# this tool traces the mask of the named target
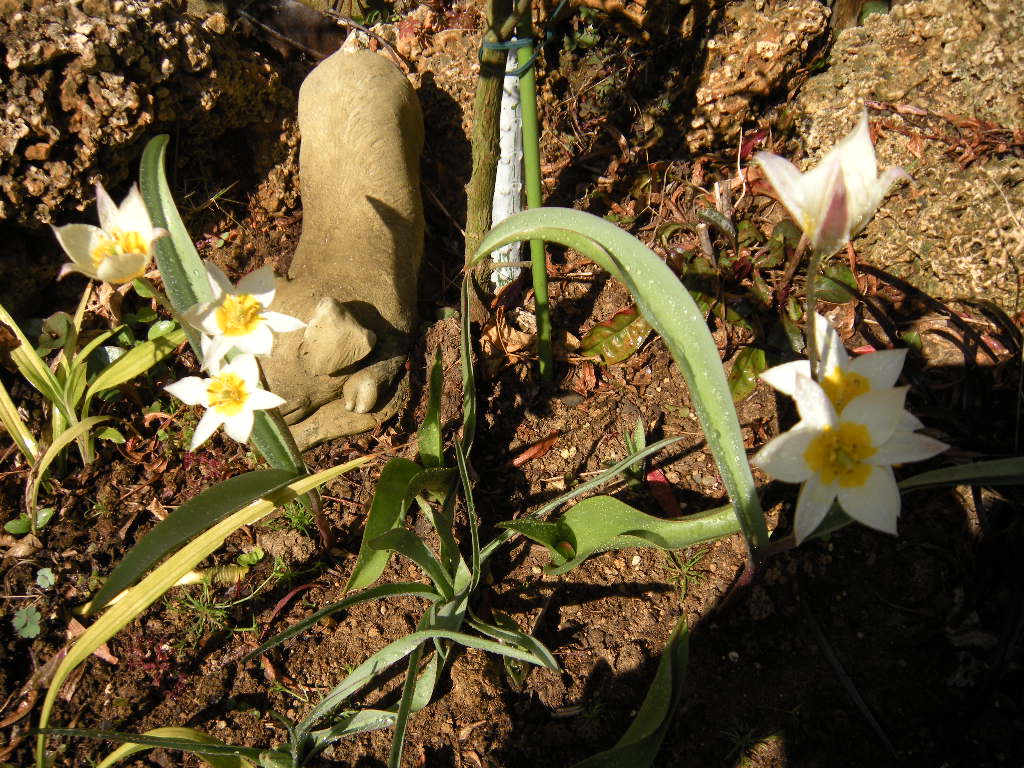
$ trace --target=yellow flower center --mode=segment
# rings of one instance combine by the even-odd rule
[[[847,404],[854,398],[869,391],[871,387],[869,380],[865,377],[852,371],[843,369],[837,366],[823,377],[820,383],[834,407],[837,413],[841,413]]]
[[[829,485],[836,481],[844,488],[864,485],[871,472],[871,465],[864,462],[877,451],[871,444],[870,434],[864,425],[851,422],[841,422],[836,430],[826,426],[823,432],[812,441],[804,453],[804,459],[815,474],[819,475],[824,484]]]
[[[104,232],[103,235],[91,250],[90,255],[94,268],[98,269],[105,260],[113,256],[133,253],[144,254],[148,252],[148,244],[141,234],[136,231],[123,232],[119,230],[113,230],[109,232]]]
[[[212,379],[208,385],[207,392],[209,407],[228,417],[234,416],[242,411],[248,398],[245,381],[237,374],[226,372]]]
[[[247,294],[228,294],[215,312],[217,324],[224,336],[241,336],[254,332],[261,322],[259,315],[263,310],[263,305],[252,296]]]

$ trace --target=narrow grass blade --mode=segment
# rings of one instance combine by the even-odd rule
[[[28,339],[5,308],[0,303],[0,324],[7,326],[20,344],[10,351],[10,358],[24,378],[48,400],[55,408],[59,409],[64,418],[69,422],[74,420],[75,415],[64,401],[60,383],[45,362],[35,351],[34,346]]]
[[[738,522],[730,505],[688,516],[678,520],[665,520],[648,515],[610,496],[597,496],[583,500],[569,510],[562,519],[550,523],[527,519],[507,522],[500,524],[546,546],[554,563],[545,570],[552,575],[563,574],[575,568],[595,553],[628,547],[655,547],[665,550],[684,548],[700,542],[739,532]]]
[[[93,615],[106,606],[110,600],[133,584],[165,555],[181,546],[203,531],[252,502],[296,480],[295,475],[284,470],[268,469],[254,471],[230,478],[207,489],[172,512],[141,539],[128,552],[109,576],[103,586],[90,603],[88,614]]]
[[[34,521],[40,484],[48,468],[67,445],[86,434],[99,423],[110,420],[108,416],[94,416],[83,420],[73,425],[58,435],[32,468],[30,473],[27,497],[27,512]]]
[[[481,559],[479,533],[479,521],[476,513],[472,490],[472,484],[468,474],[466,459],[462,449],[462,445],[456,441],[455,448],[458,466],[466,507],[468,524],[471,542],[471,561],[469,566],[471,578],[467,591],[471,594],[475,591],[480,579],[481,569]]]
[[[1014,457],[1010,458],[982,461],[925,472],[901,481],[898,488],[903,492],[924,487],[948,485],[1024,485],[1024,457]]]
[[[86,399],[89,400],[99,392],[110,389],[133,379],[149,370],[158,362],[175,350],[186,338],[185,331],[179,328],[154,340],[141,343],[123,355],[100,372],[86,390]]]
[[[402,596],[420,597],[433,601],[439,600],[440,596],[430,586],[414,583],[397,582],[369,588],[362,592],[345,597],[341,600],[324,607],[275,636],[269,639],[243,657],[240,661],[245,662],[288,640],[304,631],[322,619],[358,604],[387,597]]]
[[[388,551],[375,549],[370,542],[395,527],[404,517],[411,499],[408,495],[409,487],[413,480],[422,470],[420,466],[408,459],[394,458],[386,464],[380,474],[366,521],[357,561],[345,589],[349,591],[369,586],[381,575],[390,557]]]
[[[443,370],[439,349],[435,354],[430,373],[428,406],[425,415],[418,431],[419,443],[419,455],[420,463],[427,468],[444,466],[443,449],[440,418],[440,405],[443,383]]]
[[[36,461],[39,451],[38,444],[19,414],[5,387],[0,381],[0,420],[3,424],[28,463],[32,464]]]
[[[240,527],[254,523],[275,509],[344,473],[369,461],[371,457],[363,457],[300,479],[243,508],[210,528],[170,557],[137,585],[129,590],[125,598],[112,606],[81,635],[56,670],[42,706],[39,727],[47,727],[52,708],[60,689],[70,672],[89,656],[92,652],[145,610],[190,570],[222,544],[225,538]],[[36,752],[37,768],[44,768],[44,737],[39,735]]]
[[[702,314],[691,296],[669,267],[655,254],[632,236],[609,222],[584,212],[566,209],[544,208],[516,214],[495,227],[484,239],[474,257],[474,263],[502,245],[518,240],[542,239],[573,248],[598,263],[626,285],[636,299],[641,313],[663,338],[688,384],[695,409],[744,533],[752,556],[768,542],[768,533],[747,458],[740,427],[717,348]]]
[[[548,648],[533,636],[517,630],[503,628],[475,619],[468,619],[467,624],[480,633],[504,644],[531,650],[537,657],[544,660],[547,667],[557,670],[558,662]]]
[[[647,768],[653,764],[682,695],[682,689],[688,663],[688,630],[684,616],[679,622],[670,637],[657,669],[654,679],[637,714],[624,735],[612,748],[575,764],[572,768]]]
[[[254,748],[228,745],[196,729],[180,727],[162,727],[138,734],[124,732],[84,729],[40,728],[40,734],[88,738],[126,743],[102,760],[95,768],[108,768],[134,754],[154,748],[176,749],[203,756],[205,762],[214,768],[247,768],[259,760],[261,750]]]

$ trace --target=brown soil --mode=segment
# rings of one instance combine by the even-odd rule
[[[692,632],[685,693],[655,766],[1011,766],[1024,764],[1021,634],[1020,490],[960,488],[906,495],[898,539],[855,526],[771,559],[742,587],[746,549],[739,535],[673,554],[635,548],[598,555],[565,577],[546,576],[546,551],[519,539],[497,559],[473,609],[482,615],[504,612],[553,651],[562,671],[532,670],[518,686],[496,658],[474,650],[457,652],[433,703],[411,719],[404,764],[412,766],[566,767],[615,743],[636,713],[675,621],[685,615]],[[420,307],[424,330],[411,358],[412,400],[401,418],[372,434],[336,441],[309,452],[306,462],[316,470],[371,452],[379,458],[324,488],[325,512],[339,540],[330,553],[283,512],[232,536],[209,564],[228,564],[258,543],[268,554],[238,587],[178,588],[108,643],[116,664],[92,657],[71,677],[53,717],[55,724],[139,731],[166,725],[192,725],[232,743],[270,747],[287,738],[268,710],[294,717],[368,655],[414,629],[424,605],[410,598],[360,606],[319,625],[257,662],[237,663],[258,638],[280,630],[342,595],[377,476],[389,457],[416,457],[415,431],[425,410],[424,375],[436,349],[446,368],[442,420],[450,436],[462,418],[456,321],[433,319],[458,302],[468,143],[478,13],[457,7],[424,42],[417,69],[429,126],[424,165],[428,234]],[[219,480],[258,466],[252,453],[220,434],[195,454],[184,451],[182,435],[196,415],[171,403],[160,387],[196,368],[187,353],[103,409],[125,420],[126,447],[106,449],[88,470],[71,458],[43,500],[59,511],[33,550],[3,538],[0,638],[0,764],[30,765],[28,730],[37,718],[32,675],[62,648],[71,615],[130,546],[169,510]],[[647,43],[625,21],[595,18],[601,41],[595,51],[549,52],[541,84],[545,131],[544,163],[550,201],[613,216],[680,269],[697,242],[692,211],[711,204],[705,190],[735,174],[735,147],[692,154],[663,136],[684,122],[700,83],[675,67],[689,49],[671,35],[724,35],[752,21],[733,5],[728,14],[712,2],[695,19],[653,15]],[[538,383],[532,361],[505,354],[479,360],[480,425],[471,460],[484,542],[497,533],[496,524],[522,514],[627,454],[622,435],[642,419],[650,439],[679,435],[685,439],[650,459],[646,468],[662,470],[682,514],[719,505],[726,496],[692,412],[685,386],[662,341],[654,337],[622,364],[602,368],[563,358],[551,386]],[[1020,335],[995,306],[941,303],[867,270],[858,283],[867,300],[825,305],[851,347],[897,342],[896,331],[918,330],[924,347],[911,355],[904,377],[914,388],[909,408],[956,449],[934,463],[1019,453]],[[188,218],[202,253],[237,275],[265,263],[284,267],[301,228],[301,214],[270,215],[238,189]],[[630,303],[625,289],[571,252],[550,255],[555,324],[577,337]],[[710,319],[727,366],[744,346],[755,341],[777,359],[786,354],[777,312],[752,303],[749,262],[720,272],[714,288],[730,307],[760,319],[749,328]],[[792,405],[761,385],[737,406],[750,451],[795,421]],[[738,120],[786,133],[784,123],[760,117],[803,77],[787,62],[741,110]],[[382,730],[340,744],[320,765],[385,766],[391,733]],[[20,506],[26,472],[15,452],[0,445],[0,510],[11,519]],[[794,488],[759,478],[771,529],[790,528]],[[739,197],[736,215],[768,233],[781,215],[767,196]],[[108,744],[59,741],[56,765],[85,766],[111,750]],[[604,490],[651,514],[669,514],[648,486],[617,482]],[[9,617],[26,604],[41,611],[43,631],[32,641],[17,637]],[[43,427],[41,400],[3,371],[17,404]],[[156,750],[126,765],[199,765],[195,759]],[[416,567],[397,559],[382,580],[421,580]],[[526,289],[506,294],[505,314],[533,304]],[[368,704],[390,695],[401,680],[390,676],[364,698]],[[730,134],[721,124],[689,135],[692,145]],[[143,420],[139,407],[159,398],[169,416]],[[513,459],[554,434],[554,442],[525,463]],[[44,590],[34,580],[40,568],[53,569],[56,585]],[[274,604],[299,585],[308,587],[278,613]],[[816,39],[799,51],[808,64],[825,41]],[[760,270],[771,285],[783,279],[780,265]],[[802,298],[802,277],[781,288]],[[981,333],[992,357],[970,340]],[[226,181],[206,179],[212,196]]]

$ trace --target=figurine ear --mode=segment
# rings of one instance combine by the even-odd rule
[[[299,357],[305,371],[310,375],[331,375],[365,358],[376,344],[377,338],[373,331],[362,326],[345,306],[333,298],[328,297],[320,300],[305,330],[299,349]]]

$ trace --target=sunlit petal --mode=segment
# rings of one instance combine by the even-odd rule
[[[810,378],[810,366],[808,360],[798,360],[772,367],[762,372],[759,377],[776,390],[792,397],[796,390],[796,380],[798,376]]]
[[[235,415],[224,420],[225,432],[233,439],[241,443],[247,442],[251,434],[254,421],[253,411],[247,408]]]
[[[859,356],[850,363],[850,370],[868,379],[872,389],[879,389],[893,386],[897,380],[904,364],[907,352],[906,348],[895,350],[882,350]]]
[[[908,387],[892,387],[878,390],[871,390],[852,399],[843,411],[842,421],[860,424],[866,427],[871,437],[871,444],[876,447],[881,445],[890,439],[900,422],[906,397]]]
[[[213,409],[207,409],[204,414],[196,426],[190,446],[190,451],[194,451],[200,446],[208,440],[217,429],[224,421],[223,416],[217,411]]]
[[[242,336],[230,337],[233,341],[236,348],[240,351],[253,355],[265,355],[271,352],[273,345],[273,334],[271,330],[265,322],[260,322],[258,326],[249,334]]]
[[[815,322],[816,344],[819,362],[819,371],[821,376],[828,376],[836,369],[847,369],[849,361],[849,357],[838,333],[827,319],[815,312]]]
[[[134,183],[118,210],[118,218],[117,225],[120,230],[138,232],[148,242],[154,238],[154,231],[149,214],[138,186]]]
[[[906,431],[896,431],[886,442],[879,446],[876,452],[871,458],[871,463],[892,465],[924,460],[930,458],[948,449],[949,445],[936,439],[918,433]]]
[[[95,188],[96,192],[97,213],[100,224],[100,228],[109,233],[118,227],[118,208],[102,184],[98,183]]]
[[[150,261],[149,252],[145,253],[121,253],[113,254],[103,259],[96,270],[96,275],[99,279],[109,283],[119,284],[131,281],[144,275]]]
[[[302,329],[306,327],[306,323],[296,318],[286,314],[272,311],[262,312],[260,316],[274,332],[289,332]]]
[[[818,527],[830,508],[837,495],[837,484],[823,484],[817,475],[812,475],[801,488],[799,495],[795,514],[794,533],[798,545]]]
[[[207,405],[207,385],[205,380],[194,376],[190,376],[173,383],[165,386],[164,389],[178,399],[189,405]]]
[[[272,303],[275,293],[275,279],[273,268],[269,266],[264,266],[242,277],[237,286],[235,293],[252,295],[261,305],[266,306]]]
[[[839,489],[838,496],[839,502],[845,512],[852,518],[863,524],[880,531],[894,535],[897,535],[897,521],[900,509],[900,495],[891,468],[887,466],[874,466],[870,475],[862,485]]]
[[[765,445],[753,458],[753,463],[771,476],[786,482],[800,483],[806,480],[813,474],[804,456],[811,441],[820,434],[820,430],[799,424],[792,429],[779,435]]]
[[[85,224],[70,224],[60,227],[53,227],[54,234],[62,248],[73,261],[77,270],[92,277],[96,276],[91,256],[92,250],[96,243],[104,237],[103,231],[97,227]]]
[[[275,408],[287,402],[281,397],[268,391],[260,389],[256,389],[250,392],[248,403],[253,410],[261,410]]]
[[[219,297],[224,294],[234,292],[230,281],[222,270],[214,263],[208,261],[204,264],[210,284],[215,297]]]
[[[224,371],[236,374],[241,377],[250,391],[259,386],[259,370],[258,365],[253,355],[243,354],[235,357],[228,365],[224,367]]]
[[[789,161],[779,156],[769,152],[758,152],[755,157],[775,191],[780,201],[798,223],[803,222],[810,214],[807,186],[804,182],[804,175]]]
[[[794,397],[802,421],[808,425],[820,428],[826,426],[834,426],[837,422],[837,416],[834,408],[826,393],[818,384],[808,377],[797,376]]]

